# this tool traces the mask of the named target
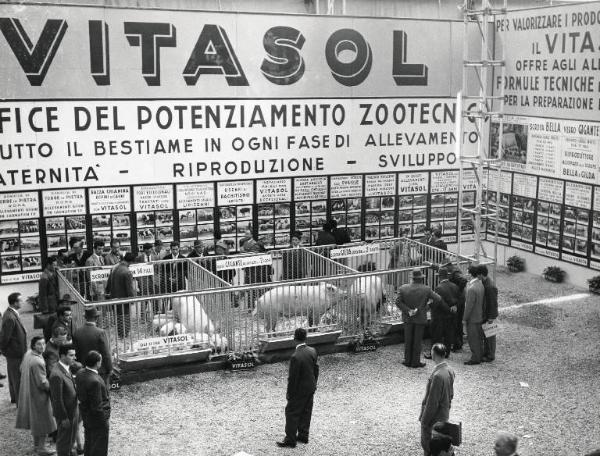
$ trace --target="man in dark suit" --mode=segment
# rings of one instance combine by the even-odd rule
[[[442,344],[437,343],[432,346],[431,352],[432,358],[436,365],[428,381],[419,419],[421,423],[421,443],[425,456],[430,456],[430,444],[433,426],[437,422],[445,422],[449,420],[449,413],[453,396],[453,384],[455,376],[454,372],[447,364],[445,360],[446,352],[446,347]]]
[[[282,251],[282,273],[281,280],[292,280],[305,278],[307,275],[305,260],[306,252],[301,249],[301,245],[302,233],[299,231],[294,231],[291,236],[291,249]]]
[[[276,443],[281,447],[295,447],[297,441],[308,444],[309,432],[313,403],[313,399],[316,389],[319,372],[319,367],[317,363],[317,354],[315,349],[306,345],[307,334],[305,328],[297,328],[293,336],[296,343],[296,349],[290,360],[288,383],[286,396],[287,402],[285,411],[286,421],[285,431],[286,435],[283,441]]]
[[[47,261],[46,267],[40,276],[38,295],[39,308],[42,313],[49,314],[56,312],[60,300],[59,291],[58,278],[56,273],[57,267],[57,256],[50,256]]]
[[[470,360],[464,362],[465,365],[477,365],[482,361],[483,351],[483,332],[481,326],[483,319],[483,306],[485,290],[479,276],[479,267],[473,265],[468,268],[468,273],[472,276],[472,280],[467,284],[466,288],[465,309],[463,317],[463,321],[466,327],[466,331],[470,349],[472,353]]]
[[[170,245],[171,254],[165,256],[163,260],[171,260],[164,265],[164,275],[163,279],[165,282],[165,288],[167,293],[177,292],[185,289],[186,263],[180,259],[185,258],[180,255],[180,247],[178,242],[172,242]],[[178,260],[180,261],[173,261]]]
[[[87,354],[85,361],[85,368],[78,372],[76,378],[77,396],[80,403],[80,410],[83,421],[85,433],[85,456],[108,456],[109,422],[111,409],[107,386],[98,373],[98,369],[102,366],[102,356],[97,351],[93,350]]]
[[[73,345],[76,351],[76,357],[79,362],[84,362],[87,356],[90,351],[98,351],[102,356],[103,363],[99,370],[99,374],[105,381],[107,385],[113,368],[107,337],[103,329],[96,327],[99,313],[95,307],[85,309],[85,317],[86,321],[84,325],[78,328],[73,335]]]
[[[424,276],[420,269],[413,269],[412,274],[413,283],[405,284],[399,288],[396,302],[396,306],[402,311],[402,320],[404,324],[405,350],[404,360],[403,364],[408,367],[415,368],[425,367],[425,364],[420,361],[422,346],[422,340],[425,327],[427,323],[427,304],[430,298],[436,303],[441,302],[441,297],[427,286],[423,284]]]
[[[106,292],[110,297],[110,299],[118,299],[134,297],[136,294],[134,287],[134,281],[132,273],[129,269],[129,265],[136,259],[132,252],[127,252],[121,262],[112,269],[107,280]],[[126,338],[129,333],[131,323],[130,314],[130,304],[122,304],[116,306],[117,330],[119,338]]]
[[[19,395],[21,373],[20,372],[20,366],[27,349],[27,336],[26,331],[21,321],[18,311],[26,301],[20,293],[16,292],[8,295],[8,301],[9,307],[4,314],[2,318],[2,325],[0,329],[0,351],[5,357],[7,361],[7,371],[11,403],[17,404]]]
[[[49,376],[50,392],[53,414],[55,418],[57,426],[56,445],[57,456],[71,456],[78,429],[78,407],[75,383],[71,373],[70,368],[75,361],[76,352],[74,346],[70,344],[59,346],[59,361],[53,368]]]

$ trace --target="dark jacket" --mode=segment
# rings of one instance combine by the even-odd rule
[[[164,285],[167,293],[174,292],[185,289],[185,279],[187,272],[187,263],[184,261],[173,261],[173,254],[168,254],[162,260],[172,260],[168,263],[164,263],[164,276],[161,278],[165,281]],[[179,255],[177,260],[182,260],[186,257]]]
[[[428,300],[431,299],[436,303],[441,301],[441,297],[427,286],[421,283],[414,283],[402,285],[399,290],[396,305],[402,312],[402,319],[404,323],[409,323],[427,325],[427,318],[426,309]],[[413,316],[409,316],[409,309],[418,309],[417,313]]]
[[[442,300],[441,304],[431,304],[431,316],[432,320],[448,318],[452,318],[450,307],[456,306],[458,308],[460,297],[460,291],[457,285],[445,279],[444,281],[440,282],[438,286],[434,291],[441,296]]]
[[[318,233],[315,245],[319,246],[322,245],[329,245],[336,244],[336,239],[332,233],[327,231],[320,231]]]
[[[78,362],[84,363],[86,355],[92,350],[98,351],[102,356],[102,365],[100,369],[100,375],[107,375],[113,370],[112,359],[109,349],[107,337],[104,331],[92,323],[86,322],[82,327],[78,328],[73,335],[73,344],[75,348]]]
[[[70,372],[67,372],[61,365],[56,364],[52,370],[49,377],[50,391],[53,413],[57,423],[65,419],[73,420],[76,415],[77,407],[77,398],[75,382]]]
[[[484,315],[483,320],[495,320],[498,316],[498,289],[494,284],[490,277],[485,277],[482,282],[484,289]]]
[[[331,231],[334,237],[336,245],[342,245],[346,243],[350,243],[351,241],[348,231],[346,228],[335,228]]]
[[[111,409],[107,388],[105,383],[99,375],[84,367],[77,373],[76,378],[77,395],[80,403],[80,407],[81,415],[87,428],[105,427],[109,420]]]
[[[38,296],[39,310],[44,313],[51,313],[56,312],[60,298],[58,280],[57,274],[47,270],[42,271],[39,283]]]
[[[11,308],[7,309],[2,318],[2,325],[0,329],[0,351],[5,357],[18,359],[23,357],[27,350],[27,333],[17,313]]]
[[[120,298],[126,298],[135,296],[133,281],[133,277],[127,265],[123,263],[118,263],[111,271],[107,280],[106,293],[111,299]]]
[[[282,280],[288,280],[301,279],[307,276],[305,261],[305,251],[299,248],[293,248],[293,249],[282,251]]]
[[[314,348],[304,345],[299,345],[296,349],[290,360],[287,391],[287,400],[298,397],[309,396],[316,391],[317,383],[319,372],[319,366],[317,362],[317,354]]]

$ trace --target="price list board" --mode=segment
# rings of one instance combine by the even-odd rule
[[[366,175],[365,180],[365,213],[364,217],[365,233],[365,240],[385,239],[394,237],[395,226],[396,189],[397,179],[395,174],[382,174],[380,175]]]
[[[560,247],[560,223],[562,211],[562,205],[564,197],[564,181],[550,178],[540,177],[538,184],[538,189],[535,242],[535,252],[545,256],[558,259]]]
[[[244,236],[245,231],[249,228],[254,230],[253,223],[254,181],[233,181],[229,182],[217,182],[217,195],[218,207],[217,214],[218,218],[217,222],[218,232],[221,237],[227,244],[230,252],[239,251],[240,245],[240,241]]]
[[[176,215],[178,222],[178,229],[181,252],[185,255],[192,251],[194,240],[201,240],[209,250],[214,244],[215,232],[215,192],[214,183],[195,183],[193,184],[180,184],[176,185]]]
[[[123,187],[112,187],[92,188],[88,189],[88,195],[89,209],[91,221],[92,240],[105,242],[105,251],[110,250],[110,243],[112,238],[120,240],[123,250],[131,250],[131,234],[132,230],[131,211],[131,194],[130,187],[121,186]]]
[[[363,175],[346,175],[344,176],[334,176],[330,177],[330,208],[331,216],[337,223],[339,228],[346,228],[350,237],[351,241],[357,241],[361,239],[362,217]]]
[[[419,237],[425,230],[427,223],[427,209],[428,205],[427,196],[429,192],[429,173],[425,172],[419,172],[417,173],[402,173],[398,175],[397,222],[397,236],[402,237]]]
[[[39,198],[37,192],[24,192],[20,193],[0,193],[0,273],[3,275],[20,273],[26,271],[40,271],[42,267]]]
[[[267,179],[263,180],[258,180],[256,184],[256,195],[258,207],[258,232],[259,240],[262,241],[266,248],[281,248],[290,246],[291,217],[292,183],[291,179]]]
[[[588,250],[590,223],[592,202],[592,185],[572,182],[567,181],[565,184],[565,195],[562,225],[561,258],[562,260],[588,267]]]
[[[84,248],[87,246],[86,233],[87,228],[86,217],[86,202],[85,189],[62,189],[60,190],[52,190],[42,191],[42,203],[48,255],[56,254],[61,249],[69,249],[71,240],[83,240]]]
[[[303,177],[294,179],[294,228],[302,232],[303,236],[302,241],[304,245],[314,245],[316,240],[317,234],[321,229],[326,220],[327,215],[328,183],[328,178],[324,176],[316,177]]]
[[[175,232],[173,208],[173,185],[152,185],[148,186],[133,186],[134,198],[134,213],[136,225],[135,234],[135,244],[139,247],[146,243],[152,243],[159,239],[167,244],[175,240]],[[122,238],[121,243],[126,243],[126,239]]]

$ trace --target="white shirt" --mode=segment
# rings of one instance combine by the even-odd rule
[[[63,368],[66,372],[66,373],[70,375],[71,374],[70,371],[69,367],[66,365],[61,361],[59,361],[59,365],[63,367]]]
[[[296,346],[296,349],[303,346],[306,346],[306,342],[302,343],[301,343]]]
[[[89,367],[86,366],[85,368],[90,371],[94,372],[94,373],[98,374],[98,371]]]
[[[17,316],[19,316],[19,314],[18,310],[10,306],[7,308],[9,309],[16,313]]]

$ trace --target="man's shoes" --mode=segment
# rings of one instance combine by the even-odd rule
[[[46,448],[41,448],[37,449],[35,454],[38,456],[50,456],[56,454],[56,451]]]
[[[480,363],[481,362],[477,362],[475,361],[470,360],[465,362],[464,361],[464,365],[479,365]]]
[[[296,443],[290,442],[286,440],[282,441],[277,441],[276,443],[278,447],[285,447],[294,448],[296,447]]]
[[[308,437],[300,436],[298,436],[297,439],[297,441],[305,444],[308,444]]]
[[[495,361],[494,360],[494,358],[484,357],[483,356],[482,361],[487,363]]]
[[[423,363],[421,362],[416,365],[411,367],[416,368],[422,368],[426,366],[426,363]]]
[[[412,367],[405,361],[404,360],[401,364],[407,367]]]
[[[1,382],[0,384],[0,388],[4,386]]]
[[[0,373],[0,380],[2,380],[6,378],[7,377],[6,374],[4,374]]]

